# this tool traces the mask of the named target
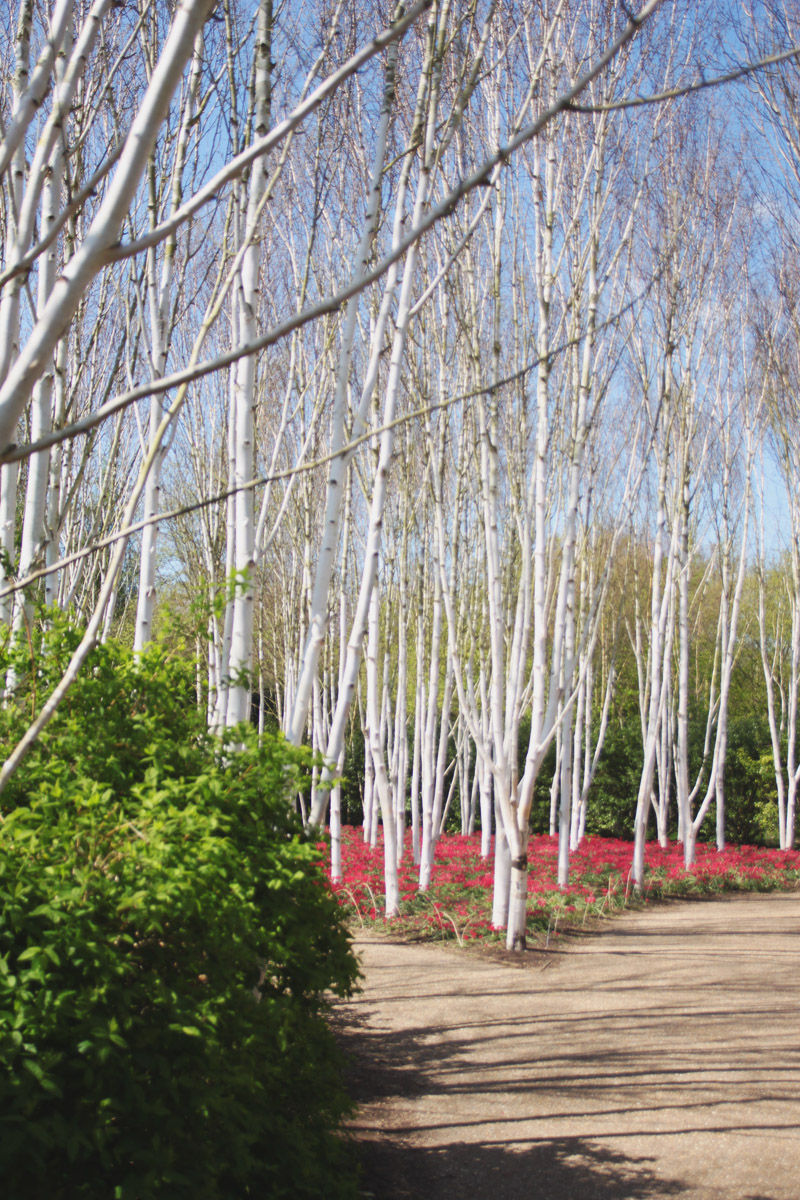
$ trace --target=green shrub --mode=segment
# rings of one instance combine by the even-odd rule
[[[0,797],[3,809],[27,801],[27,797],[40,783],[51,780],[53,772],[89,778],[120,793],[144,778],[145,769],[154,764],[175,774],[195,774],[202,771],[209,754],[209,742],[203,714],[198,711],[195,696],[195,662],[183,654],[180,646],[171,649],[153,642],[137,661],[123,645],[111,640],[94,648],[80,677],[66,695],[55,716]],[[49,612],[47,622],[37,625],[31,644],[19,641],[0,664],[4,678],[10,666],[16,681],[11,703],[0,709],[0,741],[14,745],[61,677],[82,635],[61,614]]]
[[[17,794],[0,827],[0,1171],[7,1200],[117,1199],[230,1200],[240,1197],[351,1197],[356,1191],[344,1148],[333,1132],[349,1106],[340,1081],[338,1054],[324,1019],[325,993],[347,994],[355,984],[356,968],[340,913],[321,873],[317,849],[305,840],[288,801],[304,771],[301,756],[275,735],[258,745],[245,729],[235,731],[240,754],[214,743],[195,729],[191,753],[168,762],[163,752],[175,732],[165,711],[160,731],[128,690],[142,670],[121,652],[104,646],[73,694],[71,711],[56,719],[45,746],[35,748],[26,768],[28,794]],[[147,747],[138,770],[102,760],[108,746],[100,728],[111,705],[148,727]],[[181,674],[156,655],[141,688],[177,687]],[[139,735],[124,718],[111,720],[128,748]],[[173,704],[180,737],[189,718]],[[103,673],[109,655],[118,656],[119,672]],[[80,769],[67,759],[67,745],[76,751]]]
[[[592,833],[613,838],[631,838],[643,760],[641,726],[637,718],[632,715],[609,723],[605,741],[589,796],[588,809],[588,825]]]
[[[777,814],[776,789],[769,728],[767,720],[760,717],[745,717],[730,722],[724,776],[726,835],[729,841],[741,844],[750,844],[772,839],[773,831],[768,819],[770,808],[774,814],[774,840],[777,844]]]

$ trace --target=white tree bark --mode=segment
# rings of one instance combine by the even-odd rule
[[[146,167],[153,145],[198,33],[210,13],[214,0],[183,0],[173,19],[171,29],[127,138],[114,177],[83,241],[57,281],[52,293],[0,389],[0,446],[7,447],[15,441],[16,426],[30,399],[34,385],[46,370],[56,347],[88,286],[104,263],[106,254],[115,242]]]

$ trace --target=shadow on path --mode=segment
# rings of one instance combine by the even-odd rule
[[[394,1140],[362,1142],[365,1194],[379,1200],[422,1200],[431,1195],[449,1196],[453,1200],[659,1200],[686,1195],[686,1188],[679,1181],[666,1181],[651,1169],[652,1159],[624,1155],[580,1138],[551,1139],[521,1148],[505,1143],[452,1144],[430,1148],[402,1144]]]
[[[508,969],[503,963],[478,962],[458,952],[363,941],[364,993],[335,1009],[334,1022],[349,1064],[350,1091],[360,1108],[350,1127],[364,1160],[364,1195],[379,1200],[725,1200],[798,1200],[800,1190],[800,896],[792,895],[638,915],[582,949],[559,957],[552,971]]]
[[[381,1103],[391,1104],[393,1099],[438,1096],[441,1119],[447,1120],[447,1093],[428,1072],[436,1066],[440,1069],[456,1045],[432,1044],[416,1030],[374,1033],[363,1015],[337,1022],[339,1039],[349,1059],[348,1082],[358,1103],[371,1105],[369,1121],[357,1120],[354,1131],[359,1140],[363,1165],[363,1195],[379,1200],[424,1200],[445,1195],[451,1200],[662,1200],[687,1194],[681,1181],[667,1181],[652,1169],[653,1158],[624,1154],[581,1137],[546,1138],[536,1142],[488,1139],[423,1146],[406,1140],[397,1129],[381,1129]],[[427,1130],[441,1130],[439,1121],[427,1122],[421,1116],[414,1133],[424,1138]],[[514,1119],[505,1123],[513,1134]],[[497,1121],[485,1121],[496,1129]]]

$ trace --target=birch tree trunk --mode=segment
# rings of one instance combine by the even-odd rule
[[[166,240],[159,278],[155,246],[147,251],[146,278],[150,340],[149,355],[152,379],[159,379],[165,373],[172,331],[171,318],[177,238],[174,233]],[[143,529],[134,642],[134,653],[140,653],[152,636],[156,594],[156,543],[158,526],[154,521]],[[196,110],[204,48],[201,30],[196,39],[187,94],[182,112],[172,173],[171,212],[175,212],[180,206],[183,194],[183,175],[185,170],[191,131]],[[161,473],[166,446],[157,449],[145,489],[144,502],[144,518],[152,520],[160,509]],[[159,221],[158,187],[155,162],[152,158],[148,168],[148,182],[150,201],[150,229],[155,229]],[[156,394],[151,398],[148,441],[151,446],[160,426],[164,413],[161,397]]]
[[[235,535],[234,571],[235,585],[233,603],[229,673],[231,680],[227,698],[226,725],[231,726],[249,720],[254,612],[253,574],[255,563],[255,524],[253,491],[245,485],[254,477],[255,453],[256,359],[250,354],[237,362],[232,415],[234,451],[233,483],[236,490],[234,505]],[[252,166],[248,185],[244,240],[247,245],[238,282],[239,342],[244,345],[255,341],[258,324],[260,293],[261,244],[258,232],[262,196],[267,182],[265,160],[260,156]],[[255,138],[264,137],[271,124],[273,0],[259,0],[256,41],[254,56]]]
[[[182,0],[173,20],[169,34],[121,153],[113,180],[80,246],[59,277],[45,306],[0,389],[0,445],[6,447],[13,443],[16,426],[30,399],[35,382],[43,375],[68,324],[90,283],[105,261],[105,256],[118,237],[120,229],[144,172],[163,119],[192,50],[195,39],[211,10],[213,0]]]

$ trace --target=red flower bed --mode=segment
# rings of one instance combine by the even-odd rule
[[[630,880],[632,843],[590,836],[571,855],[569,888],[559,889],[557,879],[558,838],[532,836],[528,847],[530,931],[580,923],[590,915],[601,915],[631,902],[646,902],[648,897],[710,894],[725,890],[759,890],[790,889],[800,884],[800,852],[770,850],[750,846],[730,847],[720,854],[712,845],[698,844],[693,868],[684,870],[682,844],[674,843],[664,850],[654,841],[647,846],[645,883],[640,897],[634,895]],[[409,833],[399,874],[402,909],[398,922],[408,935],[454,937],[460,941],[495,935],[490,922],[493,878],[492,860],[479,858],[480,838],[460,835],[443,835],[438,844],[430,889],[423,896],[417,889],[418,870],[413,863]],[[381,845],[373,849],[364,843],[361,828],[345,827],[342,832],[342,880],[332,885],[341,900],[363,922],[383,919],[383,850]]]

